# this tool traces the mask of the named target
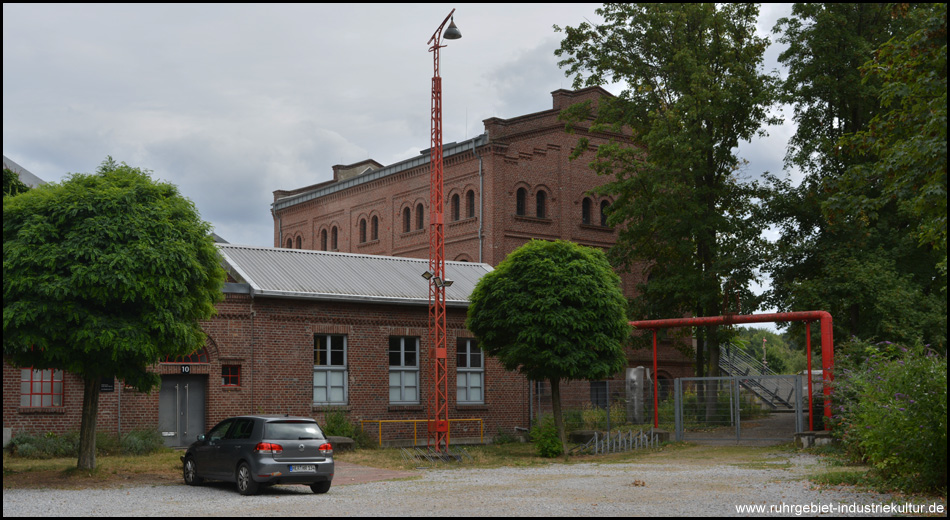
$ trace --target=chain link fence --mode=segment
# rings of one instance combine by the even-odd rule
[[[567,432],[592,431],[604,432],[643,426],[647,428],[652,427],[654,414],[653,391],[653,383],[646,368],[628,369],[627,379],[560,382],[561,409]],[[532,383],[532,409],[533,423],[537,424],[542,416],[553,414],[551,384],[545,381]],[[659,390],[659,397],[663,398],[672,393],[668,385],[663,385]],[[672,407],[668,421],[672,426]]]
[[[802,377],[797,375],[751,376],[684,378],[675,380],[674,395],[675,433],[677,441],[706,440],[782,440],[791,441],[794,433],[802,430],[804,426]],[[776,389],[783,389],[781,403],[776,400]],[[788,389],[789,395],[784,395],[784,389]]]

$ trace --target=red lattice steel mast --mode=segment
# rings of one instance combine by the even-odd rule
[[[430,205],[429,271],[432,275],[429,280],[429,335],[430,355],[433,362],[434,388],[429,397],[429,415],[428,430],[429,446],[436,451],[449,450],[447,345],[446,332],[444,233],[444,208],[442,112],[441,78],[439,72],[439,50],[441,46],[442,30],[454,13],[454,8],[439,27],[428,42],[434,59],[434,69],[431,91]],[[453,22],[446,34],[446,39],[456,39],[461,35],[456,28],[452,34],[447,34],[455,27]]]

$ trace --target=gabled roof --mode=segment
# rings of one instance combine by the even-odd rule
[[[247,246],[216,244],[231,274],[240,282],[249,284],[251,295],[301,299],[422,305],[429,305],[429,284],[421,275],[430,268],[428,260],[422,259]],[[470,295],[479,279],[493,269],[487,264],[463,262],[446,262],[446,276],[455,283],[446,290],[446,306],[467,308]]]

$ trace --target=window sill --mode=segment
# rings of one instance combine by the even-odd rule
[[[59,406],[61,407],[18,407],[18,414],[65,414],[66,412],[65,407]]]
[[[422,405],[396,404],[392,405],[389,405],[388,410],[390,412],[424,412],[426,408]]]
[[[553,219],[545,217],[546,218],[541,218],[524,215],[519,215],[515,214],[514,217],[516,220],[520,220],[544,224],[549,224],[553,223]]]
[[[470,404],[464,403],[456,405],[456,411],[485,411],[489,410],[488,404],[480,403],[472,403]]]
[[[330,411],[331,410],[335,412],[338,411],[349,412],[351,407],[347,404],[341,403],[312,403],[312,412]]]
[[[582,224],[578,225],[583,229],[598,231],[614,232],[614,228],[613,227],[597,225],[593,224]]]

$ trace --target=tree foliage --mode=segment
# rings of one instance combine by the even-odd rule
[[[97,406],[99,380],[114,376],[140,390],[147,390],[159,383],[159,376],[147,367],[169,356],[185,355],[202,347],[206,339],[197,321],[211,317],[221,296],[224,273],[211,237],[209,224],[201,220],[192,202],[181,196],[175,186],[152,180],[146,171],[106,159],[94,175],[72,174],[65,182],[48,184],[3,201],[4,355],[15,365],[40,369],[62,369],[84,378],[85,390],[82,433],[94,442],[95,412],[87,425],[87,413]],[[80,467],[91,467],[85,459],[80,455]]]
[[[615,98],[603,99],[597,107],[578,105],[563,113],[571,128],[593,116],[592,130],[632,131],[632,138],[598,146],[591,168],[612,179],[599,190],[615,199],[609,209],[608,224],[619,227],[619,238],[611,253],[613,264],[643,271],[650,282],[639,284],[637,297],[631,302],[633,316],[649,318],[748,311],[758,306],[750,287],[764,251],[757,209],[758,186],[739,177],[743,162],[735,154],[740,140],[749,140],[771,119],[766,115],[774,94],[774,79],[760,70],[768,40],[754,35],[758,7],[750,4],[606,4],[596,12],[605,19],[602,24],[583,23],[562,29],[566,36],[555,53],[576,87],[620,83],[624,90]],[[708,371],[717,372],[718,335],[712,330]],[[700,346],[697,363],[700,376],[706,370]],[[574,156],[587,150],[587,141],[582,136]]]
[[[844,190],[831,199],[831,203],[872,219],[892,201],[915,224],[912,232],[922,247],[943,253],[937,267],[944,275],[943,293],[946,294],[947,195],[947,5],[940,3],[920,7],[906,14],[915,30],[904,38],[895,37],[880,47],[871,61],[862,67],[865,83],[880,82],[879,96],[881,108],[868,125],[845,139],[843,148],[872,157],[873,161],[856,165],[848,170],[843,182]],[[875,187],[873,194],[867,194],[859,187],[869,185]]]
[[[15,172],[8,168],[3,168],[3,195],[4,197],[16,195],[27,191],[31,188],[19,179],[19,175]]]
[[[524,373],[530,380],[551,380],[555,417],[563,446],[565,441],[558,389],[560,380],[603,379],[621,371],[626,363],[623,346],[630,333],[619,277],[611,268],[604,254],[597,250],[562,241],[550,242],[533,240],[510,254],[496,269],[482,278],[472,293],[466,326],[478,339],[479,345],[488,355],[495,356],[506,369]]]
[[[835,318],[836,337],[885,338],[910,341],[919,336],[932,343],[946,345],[946,301],[940,290],[946,286],[946,273],[937,271],[940,252],[931,247],[920,247],[910,230],[919,229],[919,220],[906,210],[898,198],[885,194],[883,184],[867,175],[880,164],[879,151],[870,146],[842,146],[843,141],[881,118],[885,112],[884,93],[897,87],[886,85],[886,78],[867,76],[862,80],[861,69],[892,36],[897,42],[913,32],[921,6],[910,7],[911,16],[886,4],[795,4],[790,18],[781,18],[773,31],[783,33],[778,40],[790,46],[779,58],[790,70],[782,86],[783,100],[793,104],[797,131],[790,141],[785,163],[790,167],[798,167],[807,175],[797,187],[786,180],[771,178],[773,191],[768,203],[769,218],[781,232],[769,269],[773,282],[768,301],[780,310],[828,310]],[[921,153],[943,155],[945,172],[945,136],[938,147]],[[941,203],[945,216],[946,198],[942,197]],[[917,132],[910,126],[904,132]]]

